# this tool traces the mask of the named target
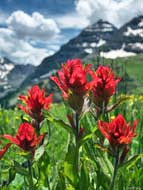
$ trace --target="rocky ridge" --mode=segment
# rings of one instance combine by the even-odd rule
[[[29,64],[27,65],[23,65],[17,64],[13,62],[5,57],[1,57],[0,60],[0,99],[5,97],[8,93],[13,92],[18,89],[23,82],[29,75],[30,74],[34,71],[35,67]]]

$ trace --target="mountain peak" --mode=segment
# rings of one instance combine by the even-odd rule
[[[117,29],[114,25],[107,21],[105,21],[101,19],[98,20],[98,21],[91,25],[89,25],[86,29],[85,27],[85,31],[89,31],[93,30],[95,32],[111,32],[117,30]]]
[[[132,55],[138,53],[142,53],[143,51],[143,16],[141,15],[139,16],[134,18],[124,25],[115,33],[114,34],[109,42],[105,44],[104,48],[102,49],[103,53],[107,52],[108,54],[112,52],[115,54],[115,51],[120,52],[126,52],[127,55],[131,54]],[[122,55],[123,57],[123,54]]]
[[[140,26],[141,22],[142,24],[142,28],[143,26],[143,15],[140,15],[140,16],[133,18],[128,24],[128,25],[139,26]]]
[[[12,61],[5,57],[0,57],[0,64],[14,64]]]
[[[76,37],[72,39],[66,44],[62,46],[58,52],[51,56],[44,59],[41,64],[37,67],[35,71],[31,77],[32,80],[38,80],[39,76],[45,76],[45,74],[49,72],[54,69],[54,70],[58,69],[59,65],[64,62],[68,59],[81,58],[83,58],[90,54],[98,52],[98,48],[101,47],[109,41],[110,41],[111,38],[113,34],[117,29],[115,26],[108,22],[100,19],[95,23],[91,25],[90,25],[81,31],[81,33]]]
[[[124,37],[132,38],[136,39],[133,41],[138,42],[143,42],[143,16],[139,16],[134,18],[133,19],[122,27],[121,26],[120,32],[121,30],[122,34]]]

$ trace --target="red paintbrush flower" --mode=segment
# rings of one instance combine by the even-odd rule
[[[8,149],[10,147],[11,143],[7,143],[0,151],[0,159],[2,159],[2,158]]]
[[[132,138],[136,136],[135,134],[136,124],[137,126],[137,121],[134,121],[133,125],[131,128],[129,122],[128,125],[121,114],[119,114],[116,118],[109,123],[102,121],[99,120],[98,123],[98,127],[100,131],[103,135],[103,136],[109,140],[110,144],[113,147],[111,148],[120,147],[123,145],[129,145],[127,144],[131,143]]]
[[[93,96],[93,100],[96,106],[97,105],[99,107],[106,107],[108,103],[111,96],[114,95],[116,88],[117,83],[120,81],[120,78],[116,79],[115,80],[114,73],[109,67],[105,66],[99,66],[95,73],[92,74],[93,79],[94,79],[92,91]]]
[[[46,109],[45,110],[49,109],[50,105],[52,101],[52,94],[50,94],[47,98],[45,95],[45,90],[43,89],[41,89],[36,85],[34,86],[30,89],[28,90],[28,94],[27,96],[21,95],[20,94],[19,99],[23,101],[26,105],[27,106],[18,105],[18,107],[29,115],[38,122],[41,122],[44,118],[43,119],[42,109]]]
[[[87,79],[87,75],[90,74],[90,66],[92,65],[88,65],[85,67],[83,67],[82,62],[80,59],[74,59],[72,60],[68,60],[63,66],[62,64],[62,69],[58,71],[58,77],[52,76],[50,77],[57,85],[61,90],[63,95],[64,99],[68,100],[69,103],[72,108],[76,110],[80,110],[83,105],[83,98],[91,88],[91,82],[88,82]]]
[[[90,69],[90,65],[88,65],[85,67],[84,68],[80,59],[72,59],[74,60],[69,60],[65,63],[67,64],[62,65],[62,69],[58,71],[58,77],[53,77],[55,76],[50,77],[58,86],[62,91],[64,99],[68,99],[70,92],[71,92],[77,95],[82,95],[86,94],[86,93],[89,89],[90,88],[90,84],[87,80],[87,74],[88,74]]]
[[[35,131],[31,124],[27,123],[22,123],[19,127],[16,137],[12,137],[11,135],[7,134],[3,135],[3,138],[7,139],[11,141],[11,143],[15,144],[25,151],[30,151],[28,152],[34,153],[35,148],[36,148],[43,139],[45,135],[45,134],[38,136],[37,135],[35,132]]]

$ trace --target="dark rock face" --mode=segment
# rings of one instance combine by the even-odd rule
[[[14,63],[8,59],[6,58],[0,58],[0,99],[5,97],[9,92],[13,92],[18,88],[19,88],[22,83],[29,75],[30,74],[34,71],[35,67],[31,65],[19,65]]]
[[[40,65],[37,68],[31,77],[31,79],[39,78],[39,76],[44,75],[52,70],[58,69],[60,66],[60,64],[64,62],[68,59],[79,58],[83,58],[90,54],[94,53],[94,52],[98,51],[98,48],[105,44],[110,40],[112,36],[117,30],[117,28],[110,23],[102,20],[99,20],[98,22],[86,28],[75,38],[69,41],[67,44],[63,45],[59,51],[53,55],[44,59]]]
[[[107,51],[119,49],[123,48],[125,51],[137,53],[142,53],[143,51],[143,16],[138,16],[140,17],[133,18],[131,21],[124,25],[118,30],[113,35],[111,39],[103,48],[104,51]]]

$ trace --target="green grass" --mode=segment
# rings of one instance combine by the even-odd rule
[[[137,118],[139,122],[136,131],[137,135],[130,146],[130,150],[126,159],[127,160],[132,156],[143,152],[143,121],[142,117],[143,113],[143,96],[137,96],[142,98],[142,101],[138,101],[136,94],[143,94],[143,54],[134,57],[115,59],[117,60],[103,60],[104,64],[111,66],[116,73],[116,76],[121,76],[122,79],[121,86],[124,90],[126,86],[129,93],[134,94],[131,99],[125,101],[114,110],[108,114],[108,117],[115,116],[120,113],[124,116],[127,122],[132,122]],[[69,143],[69,134],[60,123],[48,122],[46,118],[46,111],[45,114],[45,119],[42,125],[40,133],[47,132],[46,139],[48,143],[46,145],[46,151],[49,159],[47,176],[49,177],[51,184],[57,183],[59,177],[56,177],[61,173],[62,175],[63,170],[64,162],[67,151],[67,146]],[[92,180],[95,180],[95,184],[97,184],[96,179],[101,179],[101,182],[103,177],[97,178],[98,171],[99,171],[97,167],[99,163],[98,164],[97,155],[99,159],[100,158],[98,154],[101,150],[100,151],[100,147],[95,147],[96,143],[99,143],[99,131],[96,131],[92,136],[81,149],[81,157],[82,163],[87,163],[86,168]],[[139,159],[134,161],[130,167],[121,169],[117,178],[117,184],[119,184],[118,190],[126,190],[134,186],[139,188],[143,186],[143,167],[142,169],[143,160]],[[10,134],[15,137],[17,129],[21,122],[21,116],[26,118],[30,121],[32,120],[21,111],[16,108],[14,109],[6,109],[0,108],[0,134]],[[13,167],[14,164],[13,159],[21,164],[25,161],[25,158],[21,157],[19,148],[13,145],[4,156],[4,157],[0,162],[0,167],[1,171],[0,178],[0,185],[3,181],[7,181],[9,177],[9,168]],[[68,121],[66,116],[69,110],[62,102],[58,104],[53,104],[49,112],[54,118],[62,120],[68,124]],[[85,132],[89,135],[92,129],[97,127],[97,123],[90,113],[86,113],[81,122],[81,126],[85,128]],[[17,173],[15,179],[9,187],[9,189],[14,190],[24,190],[24,185],[23,176]],[[60,189],[50,188],[53,190],[63,190],[65,189]],[[97,65],[97,63],[94,59],[93,64]],[[1,146],[2,147],[7,141],[5,140]],[[110,155],[108,155],[110,161],[112,161]],[[105,140],[105,146],[109,146],[108,145]],[[92,157],[95,157],[93,162]],[[102,64],[102,59],[100,63]],[[104,177],[103,180],[104,183]]]
[[[45,120],[42,125],[41,133],[47,132],[46,138],[49,142],[46,147],[46,151],[48,154],[50,162],[49,169],[49,176],[52,184],[57,180],[58,170],[60,168],[61,172],[64,165],[64,161],[67,150],[68,138],[68,134],[66,130],[60,125],[55,124],[54,122],[48,123],[46,119]],[[138,136],[134,139],[131,146],[130,145],[130,150],[127,157],[129,158],[133,155],[143,152],[143,144],[141,143],[143,138],[142,127],[142,118],[143,108],[139,102],[135,102],[133,98],[133,100],[128,100],[120,105],[116,110],[116,114],[114,110],[109,114],[109,117],[113,116],[121,112],[125,117],[127,121],[131,121],[137,119],[139,120],[139,124],[137,128],[137,132]],[[124,169],[119,172],[119,176],[116,181],[121,185],[121,180],[124,185],[124,190],[125,190],[133,186],[132,183],[137,187],[142,187],[143,183],[142,181],[143,177],[142,172],[143,170],[141,166],[142,164],[141,160],[137,161],[130,169]],[[0,126],[4,129],[4,133],[11,134],[15,136],[17,129],[20,123],[20,118],[23,113],[17,109],[13,110],[11,109],[7,110],[2,108],[0,111],[1,120],[0,118]],[[0,162],[0,167],[2,170],[0,183],[4,180],[8,180],[8,175],[9,169],[13,164],[13,159],[22,164],[25,160],[19,156],[20,149],[15,147],[17,146],[12,146],[8,152],[4,156],[4,157]],[[50,110],[50,114],[58,119],[64,120],[64,122],[68,122],[66,116],[67,110],[64,104],[53,104]],[[23,176],[17,174],[14,181],[9,185],[9,189],[14,190],[14,189],[19,190],[24,190],[23,186],[24,186]],[[82,125],[86,130],[87,133],[90,132],[91,128],[95,127],[97,124],[95,120],[89,116],[83,119]],[[90,158],[86,157],[87,167],[89,173],[95,173],[95,169],[91,164],[93,162],[88,162]],[[98,136],[95,132],[93,135],[93,140],[88,141],[86,145],[96,144]],[[82,159],[84,158],[84,154],[86,155],[87,147],[83,148]],[[90,151],[94,150],[96,154],[100,150],[92,146]],[[118,188],[119,190],[123,190],[119,186]],[[52,190],[56,190],[53,187]],[[60,190],[65,190],[63,189],[57,189]],[[46,112],[44,116],[46,117]],[[95,155],[96,160],[97,155]],[[92,172],[92,167],[94,168]],[[95,177],[92,179],[96,179]]]
[[[127,71],[130,77],[132,77],[136,82],[138,86],[138,89],[133,89],[134,94],[135,93],[138,92],[142,93],[143,91],[143,54],[137,56],[130,58],[132,57],[128,58],[126,65]]]

